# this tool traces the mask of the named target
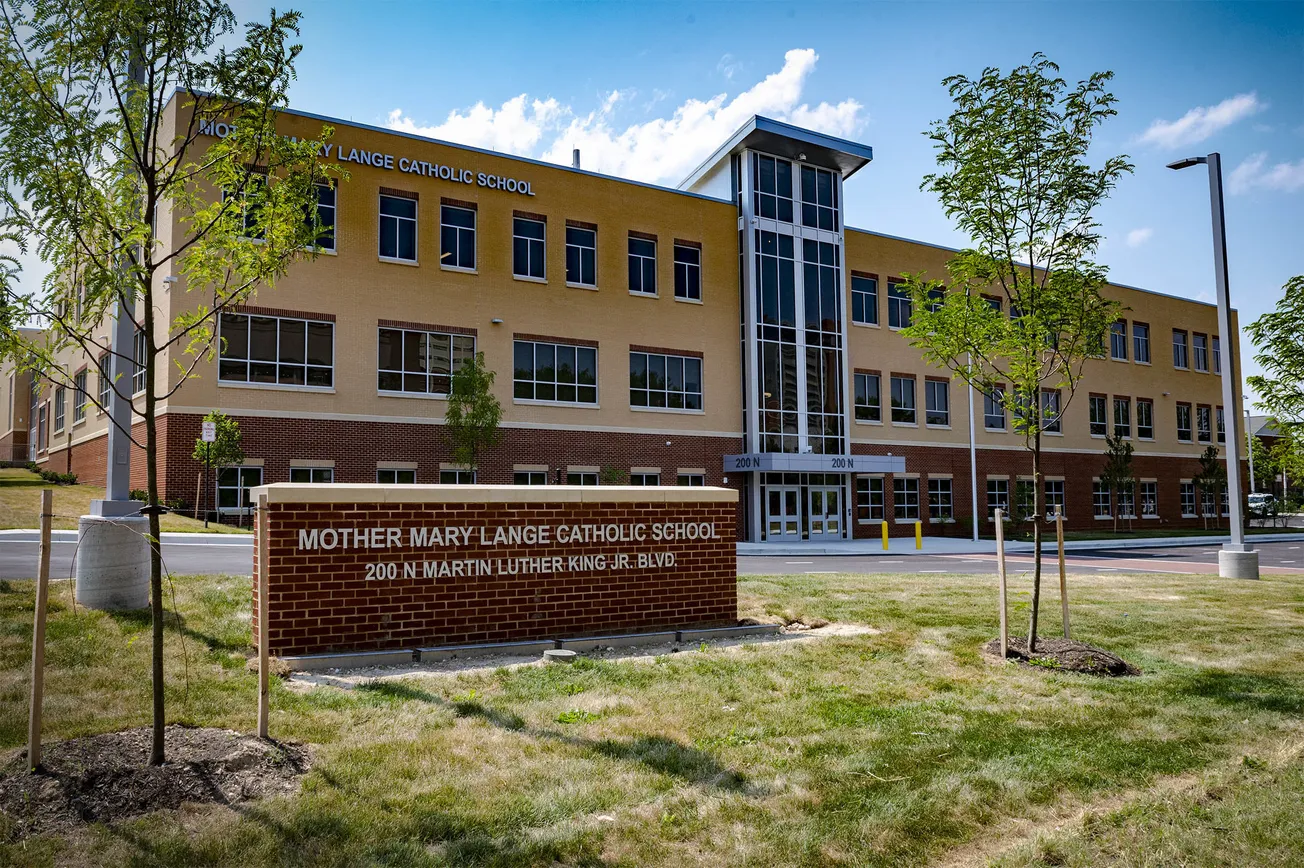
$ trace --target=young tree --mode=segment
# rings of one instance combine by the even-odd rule
[[[95,363],[107,352],[114,372],[133,364],[137,375],[114,378],[110,392],[133,404],[143,420],[143,442],[149,506],[153,721],[152,765],[164,761],[163,609],[158,511],[158,405],[178,390],[199,363],[214,356],[213,328],[219,314],[249,300],[260,286],[271,286],[295,260],[312,255],[321,227],[315,209],[317,183],[338,172],[318,164],[317,155],[330,130],[323,129],[319,140],[296,140],[277,134],[276,123],[298,57],[298,13],[276,14],[236,35],[234,14],[221,0],[4,0],[0,8],[0,233],[23,250],[33,249],[52,270],[38,288],[20,289],[13,263],[0,271],[10,344],[19,342],[46,376],[57,383],[71,376],[59,361],[78,352]],[[137,334],[134,348],[111,344],[104,323],[115,316],[128,319]],[[47,323],[46,341],[26,341],[11,327],[24,320]],[[215,141],[204,137],[204,127],[215,120],[230,123],[229,134]],[[169,226],[171,243],[164,248],[155,227]],[[172,349],[176,368],[161,369],[162,355]],[[169,100],[180,100],[173,123]]]
[[[1104,88],[1113,73],[1096,73],[1071,88],[1058,74],[1058,67],[1040,53],[1007,75],[989,67],[975,80],[959,74],[944,80],[956,107],[947,120],[935,122],[931,134],[941,172],[926,176],[921,187],[936,193],[946,212],[973,243],[949,261],[947,281],[927,280],[923,274],[906,275],[913,302],[913,322],[903,332],[929,363],[944,368],[984,393],[1005,382],[1015,406],[1014,424],[1031,457],[1035,513],[1040,517],[1042,433],[1055,429],[1078,384],[1087,358],[1100,354],[1108,325],[1117,318],[1118,304],[1100,295],[1107,271],[1092,260],[1100,241],[1092,213],[1131,166],[1123,156],[1110,157],[1096,170],[1085,160],[1095,128],[1114,113],[1115,97]],[[1035,552],[1028,648],[1035,649],[1041,580],[1042,520],[1034,523]]]
[[[210,496],[211,488],[208,474],[211,469],[243,464],[244,458],[241,443],[242,437],[238,422],[220,411],[212,410],[204,418],[203,422],[212,422],[215,426],[215,439],[211,442],[206,442],[200,437],[196,439],[192,457],[202,465],[204,470],[204,492],[200,498]],[[201,507],[201,501],[196,502],[196,518]],[[208,521],[207,511],[205,511],[205,527]]]
[[[1200,511],[1207,530],[1209,516],[1204,504],[1208,500],[1212,500],[1214,507],[1215,529],[1220,525],[1219,517],[1221,501],[1221,492],[1227,480],[1225,463],[1220,459],[1218,448],[1213,445],[1208,445],[1199,458],[1200,470],[1193,479],[1193,483],[1201,493]]]
[[[1109,432],[1106,437],[1105,463],[1100,472],[1100,483],[1111,495],[1111,513],[1113,517],[1114,533],[1118,531],[1119,506],[1121,502],[1121,492],[1127,490],[1134,491],[1136,482],[1133,472],[1132,464],[1134,448],[1131,442]]]
[[[1266,373],[1247,377],[1246,382],[1259,396],[1258,404],[1275,417],[1279,427],[1304,433],[1304,274],[1289,279],[1283,288],[1283,295],[1273,311],[1264,314],[1245,328],[1258,349],[1254,357]]]
[[[477,352],[474,357],[463,362],[452,376],[445,417],[445,426],[454,462],[476,470],[480,455],[497,444],[502,436],[499,427],[503,409],[492,391],[495,373],[486,367],[483,352]]]

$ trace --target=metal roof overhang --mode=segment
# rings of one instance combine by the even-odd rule
[[[873,154],[870,146],[827,135],[761,116],[753,116],[679,185],[680,190],[689,190],[720,162],[741,151],[751,149],[826,168],[839,170],[845,180],[873,159]]]

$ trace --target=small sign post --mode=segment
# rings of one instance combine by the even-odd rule
[[[203,491],[208,492],[208,480],[211,461],[211,446],[216,440],[216,421],[202,421],[201,426],[201,441],[204,445]],[[208,510],[204,509],[204,527],[208,528]],[[201,506],[197,497],[197,509]]]
[[[1003,661],[1007,659],[1008,647],[1007,587],[1004,536],[1003,519],[1003,509],[997,508],[994,514],[997,550],[999,586],[1000,628],[1000,639],[1001,657]]]

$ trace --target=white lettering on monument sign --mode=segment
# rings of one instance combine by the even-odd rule
[[[333,143],[327,143],[319,148],[319,156],[325,159],[334,159],[341,163],[351,162],[389,170],[397,169],[402,173],[419,175],[530,196],[534,195],[529,181],[517,179],[434,163],[401,157],[396,160],[394,155],[365,149],[351,148],[346,150],[344,146]],[[206,120],[199,123],[200,134],[223,139],[235,129],[235,124],[225,121]],[[296,141],[297,137],[288,137]]]
[[[395,527],[331,527],[298,529],[298,550],[317,552],[399,549],[430,550],[459,547],[539,546],[614,543],[666,543],[722,539],[715,524],[708,522],[670,522],[646,524],[575,524],[507,526]],[[379,562],[364,564],[364,579],[375,580],[567,573],[675,567],[677,555],[672,550],[597,554],[435,559],[419,559],[396,562]]]

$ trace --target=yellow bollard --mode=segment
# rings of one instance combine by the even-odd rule
[[[915,524],[915,532],[916,550],[922,550],[922,520],[917,520]]]
[[[886,520],[884,520],[881,526],[882,532],[882,546],[884,551],[888,551],[889,547],[888,534],[888,526]]]

